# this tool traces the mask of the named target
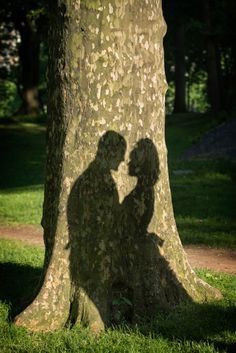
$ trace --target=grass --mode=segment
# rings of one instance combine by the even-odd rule
[[[222,162],[212,162],[194,161],[196,162],[185,163],[185,168],[191,170],[192,174],[178,176],[171,174],[171,183],[173,203],[178,227],[181,238],[184,244],[202,244],[213,247],[221,247],[236,248],[236,206],[235,208],[236,193],[235,182],[231,180],[230,170],[222,170]]]
[[[40,224],[41,218],[42,209],[43,201],[43,185],[36,185],[34,186],[24,187],[20,188],[6,189],[2,190],[0,197],[0,224]]]
[[[194,114],[186,114],[167,117],[166,136],[168,151],[170,182],[176,221],[181,239],[184,244],[204,245],[214,247],[236,248],[236,211],[235,202],[236,198],[235,177],[234,179],[236,164],[227,160],[192,160],[188,161],[179,159],[183,152],[194,143],[198,141],[202,134],[217,125],[218,121],[204,115]],[[183,170],[188,172],[185,174],[177,174]]]
[[[231,177],[235,171],[235,165],[228,161],[181,161],[179,158],[186,148],[198,141],[201,135],[217,124],[216,120],[201,114],[186,114],[182,115],[168,116],[166,120],[166,136],[168,151],[170,180],[175,214],[177,224],[181,238],[184,244],[190,244],[205,245],[213,247],[219,247],[236,248],[236,209],[235,205],[236,195],[235,180]],[[2,171],[0,177],[0,224],[39,224],[41,220],[43,197],[44,167],[45,161],[45,131],[44,118],[40,117],[37,119],[21,117],[10,123],[0,124],[0,136],[2,155]],[[175,173],[179,170],[189,170],[192,174],[180,175]]]
[[[0,147],[3,152],[1,160],[2,165],[0,177],[0,224],[19,224],[23,223],[34,224],[39,224],[41,219],[43,196],[44,165],[45,161],[45,126],[42,124],[35,124],[31,122],[19,123],[0,125]]]
[[[124,353],[147,353],[155,352],[162,353],[200,353],[234,352],[236,345],[236,311],[235,307],[236,299],[236,276],[200,270],[199,275],[208,282],[221,290],[224,296],[223,300],[202,305],[193,303],[179,307],[170,312],[158,313],[154,321],[138,326],[130,327],[110,328],[98,338],[91,336],[85,327],[75,327],[71,330],[67,329],[52,333],[30,333],[25,329],[13,326],[8,320],[9,313],[14,315],[28,300],[29,296],[34,290],[40,277],[43,255],[43,249],[24,245],[19,242],[0,240],[0,273],[1,283],[5,283],[0,290],[0,341],[1,353],[64,353],[68,352],[93,353],[119,352]]]

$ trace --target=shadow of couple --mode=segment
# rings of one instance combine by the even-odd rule
[[[140,139],[130,154],[130,160],[128,165],[129,175],[137,178],[136,186],[125,198],[120,205],[117,188],[111,173],[112,170],[117,170],[125,155],[126,149],[126,141],[121,135],[113,131],[107,131],[99,140],[96,157],[84,172],[74,183],[68,201],[67,211],[69,228],[70,272],[73,289],[71,296],[70,323],[81,321],[90,325],[98,319],[105,323],[116,322],[117,306],[126,320],[133,321],[133,312],[137,314],[143,312],[143,304],[147,312],[150,305],[150,312],[153,311],[152,299],[155,295],[157,285],[153,279],[150,287],[150,278],[154,278],[153,273],[155,265],[150,265],[150,257],[155,257],[157,245],[162,246],[162,240],[155,234],[148,233],[147,229],[152,217],[154,209],[154,186],[159,176],[159,162],[157,150],[153,142],[149,138]],[[124,299],[123,306],[118,304]]]

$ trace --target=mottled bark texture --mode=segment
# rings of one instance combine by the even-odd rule
[[[49,74],[49,113],[47,167],[43,224],[46,249],[44,282],[38,295],[29,307],[16,318],[16,323],[34,330],[53,330],[63,326],[81,322],[89,325],[93,331],[97,332],[116,319],[120,301],[128,303],[122,314],[126,320],[135,320],[139,317],[154,315],[159,308],[177,304],[184,300],[204,301],[220,294],[198,278],[190,267],[178,236],[173,213],[167,166],[167,154],[164,135],[164,99],[167,87],[164,71],[163,46],[162,40],[166,30],[160,0],[78,1],[60,0],[51,11]]]

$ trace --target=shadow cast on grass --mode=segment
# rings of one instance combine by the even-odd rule
[[[181,239],[181,241],[186,245],[188,244],[195,245],[213,247],[218,247],[225,248],[236,249],[236,240],[235,235],[236,229],[233,223],[225,226],[211,225],[207,224],[207,222],[198,223],[182,222],[182,221],[178,223],[178,219],[176,220]]]
[[[32,127],[25,128],[17,125],[13,125],[5,128],[0,128],[0,149],[4,152],[1,157],[1,163],[0,186],[1,189],[5,189],[23,187],[34,185],[42,184],[44,179],[45,151],[45,133],[44,128],[36,125]]]
[[[10,307],[9,317],[12,318],[28,305],[35,293],[36,294],[40,278],[41,278],[42,268],[32,267],[28,265],[21,265],[14,263],[7,262],[0,264],[0,281],[1,285],[0,290],[0,301],[6,302]]]
[[[234,335],[236,330],[236,307],[232,304],[224,304],[223,302],[203,304],[192,303],[177,307],[169,313],[168,312],[157,315],[156,319],[148,324],[149,325],[144,324],[138,328],[142,334],[149,336],[157,337],[161,335],[165,338],[175,340],[190,340],[198,342],[206,341],[210,344],[213,344],[216,349],[225,351],[229,353],[236,351],[236,340],[232,341],[229,337]]]

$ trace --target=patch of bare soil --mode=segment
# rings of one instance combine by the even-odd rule
[[[187,254],[189,262],[193,268],[204,268],[210,269],[216,271],[229,273],[236,274],[236,250],[223,249],[203,247],[191,246],[184,246],[185,251]]]
[[[221,272],[236,274],[236,251],[232,250],[224,249],[218,249],[214,248],[191,246],[189,245],[184,247],[186,253],[188,258],[189,262],[193,268],[203,268]],[[29,244],[44,247],[43,238],[43,234],[42,227],[34,225],[21,225],[19,226],[0,226],[0,238],[16,240],[24,242]]]
[[[35,225],[21,225],[17,226],[0,226],[0,238],[22,241],[30,245],[42,246],[43,247],[44,246],[43,237],[43,231],[41,226]]]

